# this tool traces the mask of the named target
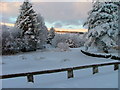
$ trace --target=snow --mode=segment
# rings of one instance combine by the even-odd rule
[[[19,28],[25,21],[26,23],[26,19],[27,21],[29,17],[26,17],[26,18],[20,21],[18,25]]]
[[[93,9],[88,14],[89,16],[87,20],[84,25],[87,25],[88,27],[88,33],[87,37],[88,39],[85,44],[86,45],[86,49],[87,51],[89,47],[95,46],[100,50],[105,52],[109,52],[110,48],[118,46],[115,44],[117,43],[116,39],[118,35],[118,9],[119,5],[115,3],[111,2],[102,2],[96,1],[93,5]],[[92,38],[94,39],[91,39]]]
[[[92,76],[91,71],[92,70],[89,69],[85,70],[75,71],[74,76],[75,74],[75,77],[70,79],[67,79],[67,75],[66,72],[57,73],[53,74],[39,75],[35,76],[35,82],[33,83],[28,83],[26,77],[22,77],[18,78],[7,79],[3,81],[3,87],[10,88],[14,88],[12,87],[17,88],[116,88],[118,87],[118,83],[116,82],[118,82],[117,71],[113,72],[115,71],[108,71],[107,73],[105,72],[100,72],[99,74],[93,75]],[[11,83],[13,84],[10,84]]]
[[[101,63],[112,62],[116,62],[116,60],[106,59],[102,58],[90,57],[83,54],[80,51],[81,48],[72,49],[69,51],[62,52],[57,50],[58,49],[51,48],[49,49],[44,50],[46,51],[41,51],[39,50],[35,52],[22,53],[20,54],[8,56],[3,56],[2,59],[2,68],[3,72],[2,73],[3,75],[8,74],[19,73],[37,71],[48,70],[62,68],[78,66],[92,64]],[[26,77],[22,77],[7,79],[2,80],[3,82],[3,88],[117,88],[118,86],[118,71],[114,71],[113,68],[113,66],[107,66],[103,67],[100,67],[99,69],[99,73],[92,75],[92,69],[86,69],[74,71],[74,78],[68,79],[67,78],[67,72],[63,72],[50,74],[37,75],[33,77],[35,77],[35,82],[33,83],[28,83]],[[0,65],[1,67],[1,63]]]

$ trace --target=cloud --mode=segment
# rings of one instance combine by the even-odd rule
[[[45,3],[41,2],[43,3],[34,3],[34,9],[38,12],[42,14],[42,15],[45,19],[47,21],[50,23],[52,23],[56,21],[60,21],[68,24],[73,24],[77,25],[81,24],[85,21],[88,16],[87,14],[90,9],[91,9],[92,5],[93,4],[89,2],[87,3],[83,2],[79,3],[63,2],[59,2],[58,4],[58,2],[50,3]]]
[[[37,2],[93,2],[93,0],[30,0],[28,1]],[[2,0],[2,2],[23,2],[25,0]]]
[[[54,25],[55,28],[61,28],[63,26],[61,22],[56,22]]]
[[[25,0],[0,0],[3,2],[23,2]]]
[[[50,27],[52,26],[57,27],[61,27],[61,28],[65,27],[70,28],[81,27],[82,23],[83,24],[87,17],[87,12],[91,9],[92,3],[88,2],[76,2],[78,3],[72,2],[52,2],[54,3],[46,2],[33,2],[33,7],[36,12],[41,14],[44,18],[47,26]],[[2,10],[0,10],[1,13],[2,11],[2,16],[1,15],[0,17],[2,17],[2,20],[3,22],[10,23],[15,23],[16,18],[19,14],[20,5],[23,3],[19,2],[3,2],[1,3],[0,4],[0,8],[2,8]],[[24,1],[22,0],[17,0],[20,1]]]
[[[63,28],[72,29],[83,28],[81,21],[77,20],[72,20],[74,21],[66,21],[62,22],[60,21],[54,22],[53,26],[56,28]]]
[[[2,22],[10,23],[14,23],[15,22],[15,18],[18,16],[19,12],[20,4],[22,3],[14,2],[15,3],[7,2],[1,2],[0,5],[0,9],[1,7],[0,12],[2,12],[2,14],[0,14],[1,19],[2,17]]]
[[[16,21],[17,17],[10,17],[9,20],[10,22],[14,23]]]
[[[22,3],[14,2],[15,3],[11,2],[1,2],[0,5],[0,9],[1,7],[0,12],[2,12],[5,16],[7,14],[11,16],[16,16],[17,12],[19,12],[20,4]]]

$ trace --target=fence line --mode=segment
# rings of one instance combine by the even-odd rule
[[[115,60],[120,60],[120,57],[109,54],[107,55],[98,54],[92,53],[85,51],[81,50],[82,53],[88,56],[101,58],[109,58]]]
[[[33,75],[45,74],[54,73],[67,71],[67,77],[69,78],[73,78],[74,77],[74,73],[73,70],[77,70],[81,69],[92,68],[93,72],[93,74],[95,74],[99,72],[98,67],[106,66],[110,65],[114,65],[114,70],[118,70],[119,68],[119,66],[120,62],[112,62],[108,63],[104,63],[98,64],[87,65],[74,67],[68,68],[57,69],[51,70],[38,71],[34,72],[20,73],[16,74],[12,74],[4,75],[0,76],[0,79],[14,78],[17,77],[23,77],[27,76],[28,83],[29,82],[34,82],[34,78]]]

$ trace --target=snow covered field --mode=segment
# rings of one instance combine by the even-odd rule
[[[111,62],[114,60],[101,58],[90,57],[85,55],[80,52],[80,48],[75,48],[77,49],[71,49],[71,51],[61,52],[57,50],[53,49],[51,50],[47,50],[43,52],[39,51],[33,52],[23,53],[15,55],[7,56],[3,56],[2,59],[2,65],[1,63],[3,72],[2,73],[3,75],[8,74],[28,72],[46,70],[55,69],[69,67],[84,65],[92,64],[97,63]],[[107,66],[105,67],[100,67],[99,69],[99,73],[92,75],[92,69],[86,69],[74,71],[74,75],[75,77],[71,79],[67,79],[67,73],[65,72],[56,73],[50,74],[33,76],[35,77],[35,82],[33,83],[28,83],[26,77],[22,77],[9,79],[2,80],[3,88],[117,88],[118,86],[118,71],[114,71],[113,68],[113,66]]]

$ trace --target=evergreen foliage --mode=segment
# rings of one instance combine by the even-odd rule
[[[37,49],[38,48],[43,48],[44,43],[45,44],[47,37],[47,31],[48,31],[46,26],[45,25],[44,20],[41,15],[36,13],[33,9],[32,4],[27,0],[25,0],[21,6],[20,11],[20,15],[19,15],[15,24],[15,28],[16,27],[22,30],[21,35],[25,45],[24,46],[23,52],[24,51],[32,51]]]
[[[93,5],[93,9],[88,13],[89,17],[88,16],[87,20],[84,25],[87,25],[88,27],[88,32],[87,37],[88,39],[86,43],[85,42],[86,50],[90,49],[88,48],[94,46],[95,46],[100,50],[104,51],[104,52],[108,53],[108,50],[111,48],[116,46],[116,39],[118,35],[118,8],[120,4],[117,2],[102,2],[96,1]]]
[[[48,36],[47,43],[50,44],[52,43],[52,40],[55,36],[55,29],[52,27],[51,26]]]

